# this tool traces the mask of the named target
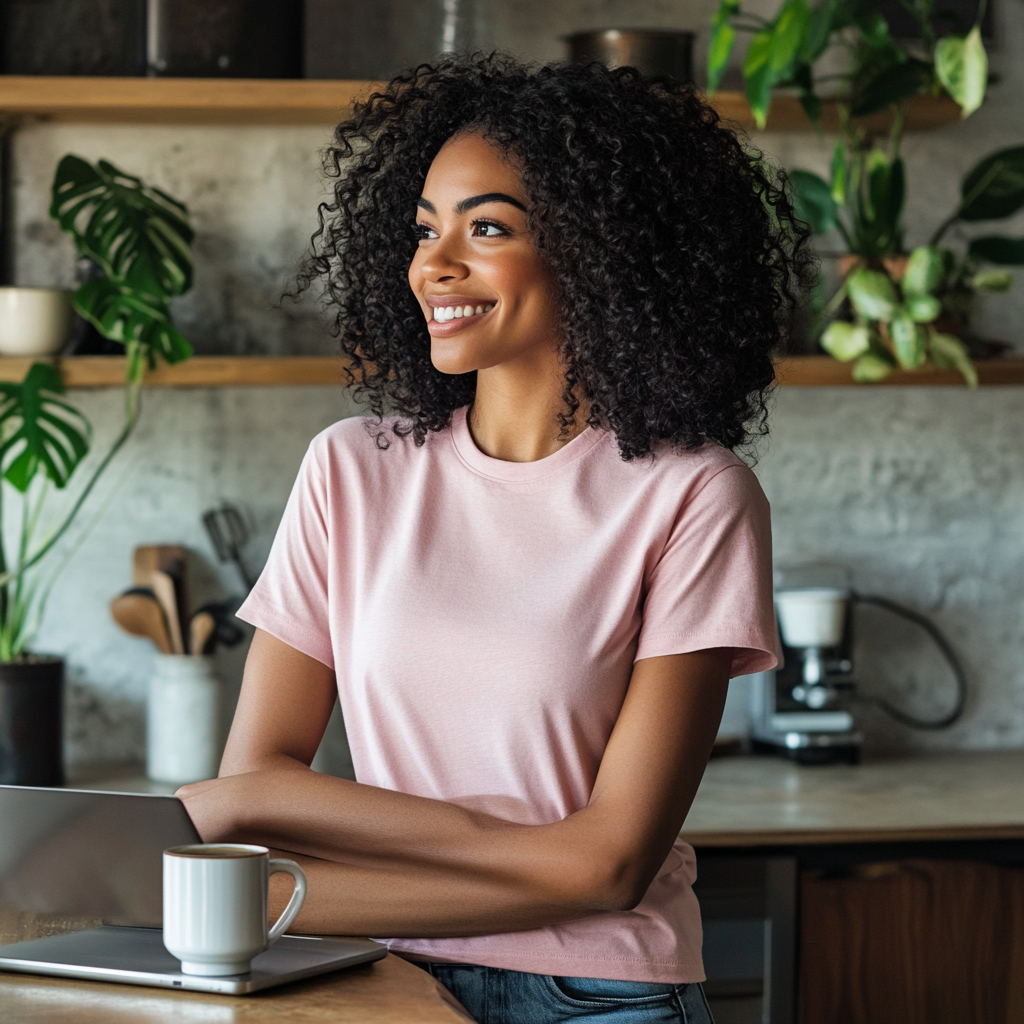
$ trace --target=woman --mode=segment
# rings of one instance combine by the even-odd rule
[[[611,72],[600,66],[525,68],[509,58],[426,65],[395,80],[339,126],[327,166],[337,179],[304,283],[321,274],[358,390],[375,416],[336,423],[311,443],[264,573],[240,614],[257,627],[220,778],[180,791],[205,840],[257,841],[298,855],[310,882],[299,926],[311,932],[376,935],[444,981],[479,1022],[602,1020],[706,1022],[693,849],[677,839],[716,735],[729,677],[776,664],[768,507],[752,473],[731,451],[762,426],[788,281],[807,266],[784,192],[688,87],[652,82],[628,69]],[[339,692],[359,783],[308,770]]]

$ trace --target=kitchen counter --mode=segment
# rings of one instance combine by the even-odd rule
[[[169,991],[154,988],[59,979],[0,972],[0,1016],[4,1024],[276,1024],[287,1021],[309,1024],[367,1024],[465,1024],[472,1021],[430,975],[396,956],[389,955],[381,961],[243,997]]]
[[[1024,839],[1024,751],[950,752],[867,759],[862,765],[800,766],[781,758],[762,756],[724,756],[711,761],[681,834],[695,847],[744,847],[865,842]]]

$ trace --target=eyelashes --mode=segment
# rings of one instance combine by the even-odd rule
[[[508,226],[496,220],[482,218],[473,220],[470,225],[473,237],[497,237],[510,236],[513,232]],[[418,240],[425,240],[439,237],[437,231],[428,225],[420,222],[415,222],[413,226],[414,237]]]

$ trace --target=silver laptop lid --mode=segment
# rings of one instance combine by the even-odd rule
[[[168,847],[201,841],[181,802],[175,797],[6,786],[0,786],[0,943],[103,923],[160,928],[162,921],[162,851]]]

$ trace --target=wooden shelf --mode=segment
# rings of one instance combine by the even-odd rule
[[[173,368],[163,365],[146,376],[146,386],[160,387],[301,386],[341,386],[345,385],[344,360],[339,356],[236,357],[228,356],[197,356]],[[962,378],[956,372],[931,370],[895,373],[878,385],[854,384],[850,364],[841,364],[825,355],[783,358],[776,365],[779,384],[783,386],[849,386],[868,389],[874,386],[964,386]],[[118,387],[123,383],[125,368],[123,356],[74,356],[57,360],[68,388]],[[981,385],[1024,385],[1024,358],[979,361],[976,365]],[[0,358],[0,381],[21,381],[32,360],[26,358]]]
[[[167,387],[292,386],[341,386],[345,383],[344,362],[340,356],[295,356],[281,357],[197,356],[175,366],[160,365],[157,370],[147,373],[145,380],[146,386]],[[125,358],[117,356],[73,356],[56,360],[68,388],[118,387],[124,383]],[[26,358],[0,358],[0,380],[20,381],[33,360]]]
[[[852,386],[867,389],[878,386],[965,386],[962,376],[954,371],[927,369],[916,371],[897,371],[876,385],[857,384],[852,377],[852,364],[838,362],[826,355],[783,358],[776,363],[777,381],[782,386]],[[1024,385],[1024,358],[978,360],[975,364],[981,386]]]
[[[10,119],[38,119],[87,122],[282,124],[337,124],[357,98],[364,97],[382,83],[347,80],[307,80],[61,77],[0,75],[0,115]],[[948,98],[921,97],[913,104],[907,123],[907,130],[924,130],[959,121],[959,108]],[[768,131],[810,130],[811,126],[795,96],[774,96],[770,112]],[[754,123],[743,93],[719,92],[710,101],[724,119],[750,129]],[[823,128],[834,131],[838,124],[834,104],[825,103]],[[885,114],[862,120],[866,126],[884,129],[888,121]]]

